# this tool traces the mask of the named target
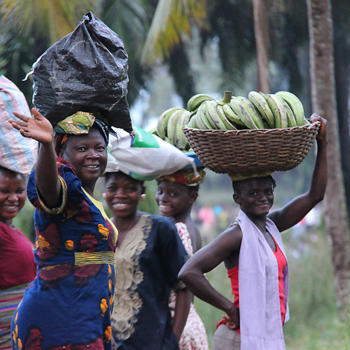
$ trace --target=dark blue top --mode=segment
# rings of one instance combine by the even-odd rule
[[[178,342],[175,335],[172,331],[172,324],[169,306],[169,296],[172,289],[177,291],[185,287],[177,276],[186,259],[187,255],[172,219],[164,217],[143,213],[135,227],[129,231],[122,243],[116,250],[116,264],[117,276],[115,290],[115,300],[112,318],[112,331],[118,350],[167,350],[178,349]]]

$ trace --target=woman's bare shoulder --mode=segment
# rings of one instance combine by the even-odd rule
[[[242,233],[241,229],[239,225],[235,223],[233,223],[214,240],[213,243],[216,241],[216,244],[227,247],[225,248],[227,249],[234,250],[239,249],[242,239]]]

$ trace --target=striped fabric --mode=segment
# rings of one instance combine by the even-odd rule
[[[103,264],[106,264],[115,265],[115,253],[111,251],[103,251],[101,252],[75,252],[75,264],[78,265]]]
[[[22,285],[4,290],[0,290],[0,350],[12,349],[10,328],[13,315],[18,305],[22,299],[24,291],[25,291],[28,284]]]
[[[26,175],[30,173],[36,161],[37,153],[37,141],[22,136],[18,130],[14,129],[8,121],[11,119],[18,119],[13,114],[13,112],[17,112],[27,116],[31,115],[27,102],[22,92],[17,87],[17,86],[4,76],[0,76],[0,165],[6,168]]]

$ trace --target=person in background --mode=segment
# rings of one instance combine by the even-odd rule
[[[215,213],[213,207],[209,204],[211,203],[206,203],[204,206],[199,209],[197,217],[202,223],[201,226],[201,231],[203,239],[205,243],[206,244],[212,241],[212,240],[216,235],[215,229],[216,223]]]
[[[268,350],[285,349],[283,326],[289,317],[288,304],[289,281],[288,266],[280,232],[287,230],[299,222],[318,203],[323,200],[327,182],[327,142],[325,120],[316,115],[311,115],[311,122],[320,121],[321,125],[316,139],[318,148],[316,162],[309,191],[299,196],[279,210],[269,213],[274,201],[274,191],[275,183],[271,175],[232,182],[234,192],[233,199],[240,207],[240,211],[234,224],[222,233],[211,243],[196,253],[184,266],[180,272],[179,277],[197,297],[228,313],[219,324],[213,339],[213,350]],[[212,287],[203,275],[224,262],[231,280],[232,292],[235,296],[233,303]]]
[[[159,177],[157,180],[158,184],[158,189],[156,195],[156,200],[159,206],[160,215],[173,218],[180,237],[189,257],[203,246],[200,233],[191,216],[192,207],[198,196],[199,186],[203,181],[205,176],[205,172],[203,168],[199,169],[199,176],[196,176],[193,170],[189,169],[180,170],[172,174]],[[181,350],[209,350],[208,341],[204,325],[196,311],[193,302],[193,295],[191,306],[186,324],[180,340],[179,345]],[[176,295],[172,293],[170,299],[170,308],[174,310],[176,299]]]
[[[138,211],[139,201],[145,198],[145,188],[142,181],[137,180],[122,172],[107,172],[106,177],[104,199],[114,215],[112,220],[118,229],[118,246],[116,253],[117,279],[115,289],[115,302],[112,317],[112,330],[115,347],[119,350],[172,350],[179,349],[178,343],[185,325],[190,305],[191,294],[177,276],[187,257],[186,252],[177,233],[175,225],[170,219]],[[177,298],[173,320],[172,320],[168,303],[171,290],[176,294]]]
[[[21,174],[0,166],[0,350],[12,349],[10,328],[13,315],[18,305],[22,298],[27,285],[34,280],[36,273],[36,268],[33,251],[34,247],[33,243],[28,239],[24,233],[13,225],[13,220],[24,206],[27,197],[26,192],[26,181],[25,176]]]
[[[102,350],[111,350],[111,326],[110,317],[113,305],[115,270],[114,254],[116,245],[117,231],[106,215],[100,202],[93,198],[93,194],[96,182],[105,170],[107,161],[108,127],[92,113],[78,112],[62,120],[55,126],[56,138],[51,123],[33,108],[34,118],[17,113],[13,113],[20,119],[9,120],[13,127],[19,130],[24,137],[32,138],[41,143],[36,167],[30,175],[27,188],[28,198],[35,208],[34,218],[36,237],[35,261],[38,266],[37,277],[28,287],[14,315],[11,328],[13,349],[77,349],[88,348]]]

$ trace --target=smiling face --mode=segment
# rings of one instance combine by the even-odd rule
[[[175,183],[168,181],[163,181],[158,184],[158,189],[155,197],[158,204],[160,213],[163,216],[176,218],[177,216],[190,211],[193,204],[197,198],[198,193],[190,190],[187,186],[181,184]]]
[[[115,217],[122,217],[124,218],[133,215],[137,211],[137,207],[140,200],[141,196],[145,191],[145,187],[144,187],[142,182],[136,180],[125,174],[121,172],[117,172],[113,173],[108,173],[105,188],[105,199],[108,206],[113,212]]]
[[[20,174],[0,168],[0,221],[5,223],[9,225],[12,224],[12,221],[23,207],[25,203],[26,197],[26,184],[24,176]]]
[[[75,167],[77,176],[80,178],[84,187],[94,187],[97,180],[103,173],[106,167],[107,161],[107,150],[106,143],[100,132],[93,127],[88,134],[78,135],[70,135],[67,140],[63,144],[59,156],[61,157],[70,163]]]
[[[273,204],[274,200],[274,194],[273,185],[272,181],[270,177],[265,177],[263,178],[255,178],[249,179],[243,182],[240,187],[238,191],[237,190],[233,196],[236,203],[240,205],[241,210],[249,216],[256,217],[266,216],[271,208]]]

